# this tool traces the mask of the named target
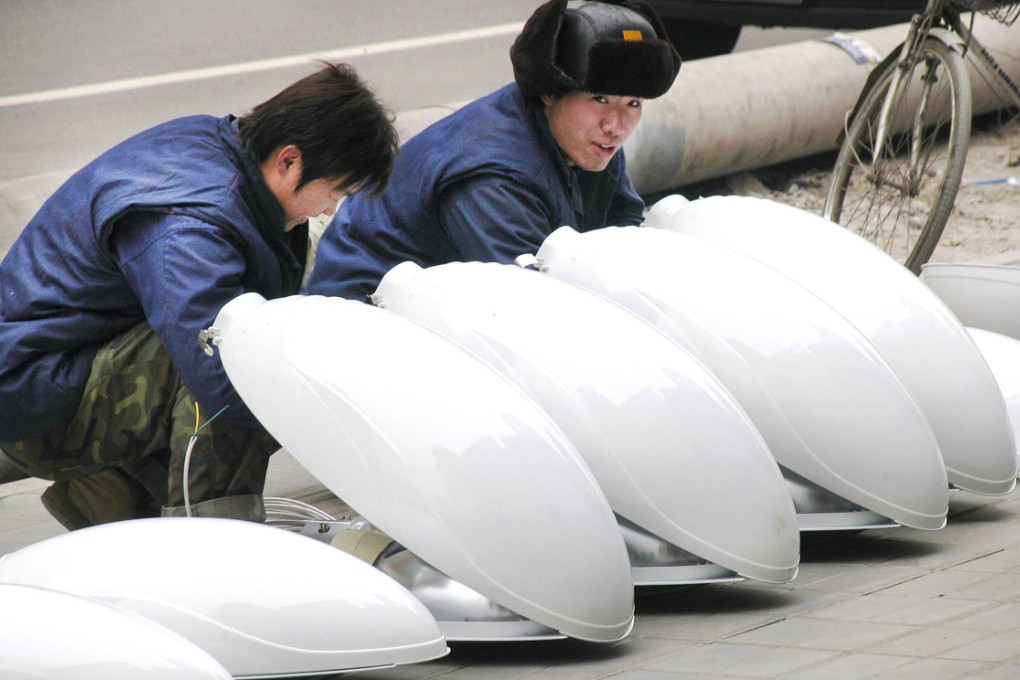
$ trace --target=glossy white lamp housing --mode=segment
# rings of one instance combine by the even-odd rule
[[[1020,340],[1020,265],[1007,265],[952,263],[930,263],[923,266],[920,278],[952,311],[965,326],[987,330]]]
[[[871,242],[815,214],[766,199],[746,197],[710,197],[689,202],[681,196],[670,196],[658,202],[650,211],[645,225],[673,230],[721,245],[757,260],[802,285],[842,314],[872,343],[910,391],[934,430],[947,471],[948,482],[958,488],[985,494],[1002,494],[1011,491],[1015,483],[1012,471],[1013,443],[1006,412],[991,376],[960,321],[917,278]],[[1014,272],[1013,297],[1020,305],[1020,268]],[[1020,319],[1019,307],[1013,306],[1012,319]],[[946,272],[937,266],[931,272]]]
[[[227,304],[217,317],[219,351],[228,376],[250,409],[276,438],[312,475],[383,532],[443,574],[506,609],[548,628],[551,632],[592,641],[613,641],[626,636],[633,625],[633,587],[626,550],[608,501],[575,448],[545,412],[523,392],[468,352],[417,324],[370,305],[339,298],[296,296],[267,302],[256,294],[245,294]],[[499,622],[482,621],[469,633],[470,621],[439,620],[447,639],[514,637],[515,632],[499,632]]]
[[[1018,465],[1020,467],[1020,339],[978,328],[967,328],[989,366],[1003,395],[1006,405],[1015,439],[1018,443],[1017,449]]]
[[[308,538],[256,523],[210,518],[153,518],[100,525],[43,540],[0,558],[0,581],[48,588],[99,600],[139,614],[181,635],[214,658],[236,678],[271,678],[332,673],[424,661],[445,655],[449,651],[433,617],[409,592],[392,579],[350,555]]]
[[[372,299],[378,306],[420,323],[463,346],[525,390],[553,417],[584,457],[617,514],[633,525],[625,532],[636,584],[691,583],[731,578],[734,572],[759,580],[781,582],[794,578],[799,560],[799,537],[792,502],[777,464],[748,417],[714,375],[675,342],[624,308],[567,283],[512,265],[489,263],[450,263],[425,269],[405,261],[385,275]],[[679,560],[674,545],[692,554]]]
[[[872,513],[806,511],[797,495],[793,497],[801,529],[829,529],[872,526],[884,517],[914,528],[937,529],[944,525],[949,504],[946,474],[932,430],[913,398],[872,345],[845,318],[791,280],[752,259],[706,241],[661,229],[643,227],[603,228],[580,234],[565,226],[548,237],[537,254],[543,271],[616,300],[670,335],[708,366],[747,412],[781,466],[801,478]]]
[[[10,680],[163,680],[231,680],[231,675],[207,653],[174,632],[132,612],[97,601],[62,592],[30,586],[0,583],[0,638],[3,642],[3,651],[0,655],[0,677]]]

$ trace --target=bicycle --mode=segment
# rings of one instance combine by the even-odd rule
[[[870,74],[856,104],[848,116],[832,176],[823,215],[872,241],[916,274],[930,258],[946,225],[961,183],[969,140],[972,114],[971,82],[963,56],[971,54],[980,74],[990,82],[1000,82],[1012,105],[1020,108],[1020,89],[972,34],[973,16],[978,12],[1010,26],[1020,14],[1020,4],[989,0],[927,0],[927,8],[911,20],[906,40],[889,54]],[[964,24],[960,13],[971,13],[970,26]]]

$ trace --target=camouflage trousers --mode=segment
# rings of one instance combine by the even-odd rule
[[[217,418],[203,410],[186,387],[151,327],[143,323],[110,341],[98,351],[78,410],[68,427],[38,439],[0,444],[12,463],[31,476],[56,481],[43,494],[43,503],[54,517],[70,530],[112,521],[155,516],[182,516],[188,513],[185,507],[184,469],[186,454],[194,434],[189,464],[188,496],[192,515],[265,521],[262,495],[270,455],[279,447],[266,430],[245,428]]]

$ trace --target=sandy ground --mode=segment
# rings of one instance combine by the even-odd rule
[[[1020,185],[1003,184],[963,185],[959,191],[951,217],[930,262],[967,262],[1002,259],[1003,255],[1017,253],[1020,260]],[[823,208],[835,155],[826,155],[730,176],[681,190],[688,198],[716,194],[753,195],[800,207],[820,214]],[[1020,175],[1020,119],[1009,114],[998,114],[974,119],[963,182]]]

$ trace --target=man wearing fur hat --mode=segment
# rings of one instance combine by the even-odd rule
[[[512,262],[520,254],[534,253],[552,231],[566,224],[580,231],[609,226],[639,225],[644,205],[628,177],[622,146],[640,121],[643,101],[666,93],[680,68],[680,57],[666,37],[661,21],[643,0],[607,0],[602,2],[551,0],[534,11],[510,51],[516,81],[464,107],[418,134],[402,147],[388,191],[378,199],[355,195],[344,202],[321,238],[307,292],[367,301],[388,269],[408,259],[424,267],[454,261]]]

